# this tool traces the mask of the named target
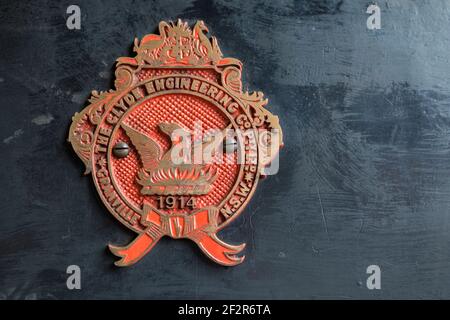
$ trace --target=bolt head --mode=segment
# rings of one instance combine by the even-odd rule
[[[116,157],[121,158],[122,158],[126,157],[129,153],[129,148],[128,144],[122,141],[120,141],[116,143],[116,144],[113,148],[113,153]]]

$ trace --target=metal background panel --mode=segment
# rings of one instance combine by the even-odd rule
[[[368,1],[329,0],[317,1],[78,1],[82,14],[81,30],[73,31],[66,28],[66,8],[73,3],[65,1],[0,1],[0,144],[2,148],[0,178],[0,298],[14,299],[89,298],[221,298],[225,299],[366,298],[450,298],[450,60],[450,3],[446,1],[376,1],[381,8],[382,28],[371,32],[366,26]],[[115,259],[106,249],[106,243],[126,244],[135,236],[111,217],[99,200],[91,179],[80,175],[84,169],[66,141],[71,116],[84,107],[92,89],[105,90],[112,87],[114,62],[117,57],[130,55],[133,39],[155,31],[160,20],[189,19],[203,19],[227,56],[235,57],[244,62],[244,82],[250,90],[259,89],[270,99],[269,110],[278,115],[284,132],[285,146],[281,153],[280,172],[262,182],[246,211],[219,235],[226,241],[247,242],[246,261],[237,267],[225,268],[209,262],[190,241],[164,239],[141,262],[130,268],[118,268],[113,265]],[[66,267],[72,264],[80,265],[82,273],[82,289],[70,291],[66,288]],[[366,289],[366,267],[372,264],[380,265],[382,272],[382,290]]]

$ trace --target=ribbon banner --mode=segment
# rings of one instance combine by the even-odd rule
[[[214,207],[209,207],[198,210],[190,215],[180,214],[167,214],[159,211],[147,204],[144,204],[141,222],[146,227],[145,231],[141,234],[127,246],[121,247],[109,245],[111,252],[122,259],[115,262],[115,266],[130,266],[137,262],[154,247],[157,242],[164,236],[169,236],[176,239],[182,238],[186,238],[194,241],[209,258],[222,265],[229,266],[233,266],[239,264],[244,260],[245,256],[239,257],[235,255],[239,253],[245,248],[245,243],[238,246],[231,245],[224,242],[219,239],[216,234],[218,225],[218,209]]]

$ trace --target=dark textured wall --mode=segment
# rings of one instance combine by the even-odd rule
[[[0,298],[16,299],[81,298],[426,298],[450,298],[450,34],[450,3],[446,1],[379,0],[383,29],[370,32],[366,27],[368,1],[343,0],[301,1],[75,1],[82,9],[82,27],[79,32],[66,29],[66,9],[73,1],[2,1],[0,7],[0,144],[2,148],[0,178]],[[131,55],[132,39],[154,32],[159,20],[204,19],[226,55],[241,59],[244,63],[244,81],[250,90],[261,90],[269,97],[271,110],[279,116],[284,129],[286,145],[281,154],[279,174],[262,182],[252,201],[240,218],[222,232],[221,237],[233,243],[247,242],[246,261],[238,267],[224,268],[210,262],[188,241],[164,239],[137,265],[123,269],[113,267],[114,258],[106,249],[106,243],[126,244],[135,236],[111,217],[98,198],[90,177],[81,177],[82,165],[65,141],[72,115],[84,107],[91,90],[106,90],[112,86],[113,67],[116,57]],[[67,291],[65,269],[72,263],[82,268],[82,290]],[[372,264],[380,265],[382,273],[382,290],[366,289],[366,267]]]

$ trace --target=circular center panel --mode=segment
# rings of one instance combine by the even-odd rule
[[[122,119],[121,123],[149,137],[159,145],[163,156],[172,146],[171,138],[166,134],[162,132],[159,126],[162,123],[175,123],[192,132],[201,123],[202,134],[215,129],[224,130],[230,123],[229,118],[216,106],[210,102],[194,95],[178,94],[165,94],[148,99],[133,107]],[[137,182],[138,174],[142,169],[143,165],[139,153],[130,138],[122,127],[119,125],[112,141],[113,146],[120,141],[127,143],[130,148],[128,155],[124,159],[110,155],[110,163],[114,182],[125,201],[135,210],[141,210],[144,201],[159,209],[159,195],[145,195],[141,193],[142,186]],[[208,193],[200,195],[185,195],[186,198],[195,197],[195,210],[207,206],[219,206],[232,190],[239,174],[239,167],[236,153],[226,154],[224,152],[221,163],[211,163],[210,168],[217,171],[217,177],[212,183]],[[170,213],[180,213],[191,212],[192,208],[187,207],[181,208],[176,206],[170,210],[162,208],[161,210]]]

